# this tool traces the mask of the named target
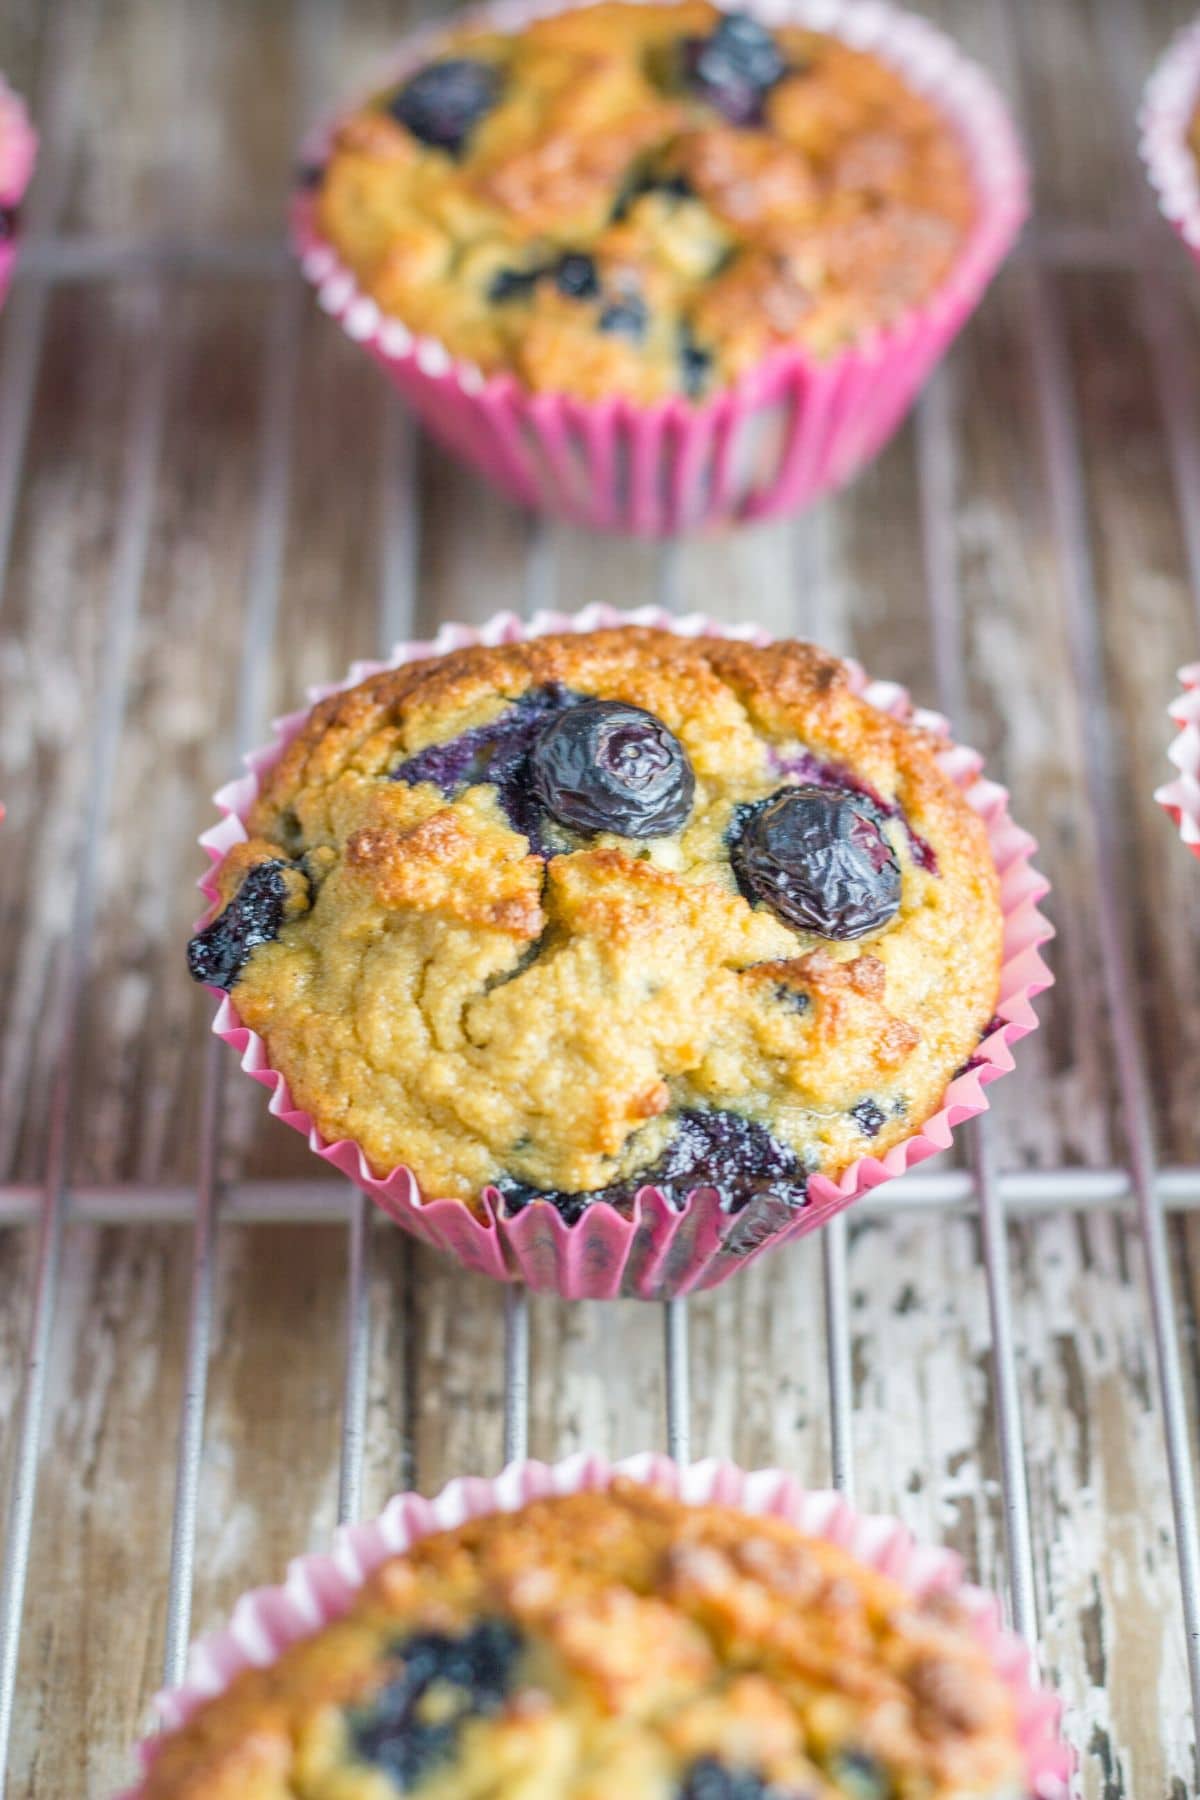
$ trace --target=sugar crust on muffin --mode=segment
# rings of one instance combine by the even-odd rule
[[[800,346],[821,359],[893,323],[929,296],[950,272],[978,212],[978,195],[959,134],[943,113],[882,58],[823,33],[784,24],[769,31],[746,15],[725,15],[703,0],[666,4],[605,1],[534,20],[512,36],[472,26],[446,35],[426,61],[341,124],[323,168],[312,173],[316,227],[382,310],[487,372],[510,370],[529,389],[651,402],[676,394],[701,399],[733,382],[782,346]]]
[[[290,1648],[268,1667],[245,1671],[158,1748],[143,1789],[144,1800],[387,1800],[403,1792],[431,1800],[742,1800],[1018,1800],[1024,1791],[1014,1701],[952,1596],[918,1598],[827,1542],[805,1537],[790,1524],[717,1506],[691,1506],[622,1479],[610,1489],[542,1500],[426,1538],[376,1570],[345,1616]]]
[[[936,741],[856,695],[843,663],[794,640],[763,647],[625,627],[455,652],[383,672],[320,703],[264,781],[247,829],[217,872],[222,911],[193,947],[193,973],[223,985],[327,1140],[354,1139],[379,1177],[406,1164],[425,1192],[478,1204],[483,1188],[496,1183],[515,1206],[546,1194],[571,1218],[597,1196],[627,1208],[642,1181],[665,1186],[674,1200],[710,1179],[732,1211],[770,1190],[799,1205],[814,1169],[834,1177],[864,1153],[879,1154],[920,1127],[975,1049],[996,1008],[1002,943],[998,882],[983,824],[938,763]],[[647,715],[686,760],[692,778],[683,825],[663,836],[572,830],[542,803],[530,758],[549,726],[598,699],[617,720]],[[817,836],[815,904],[835,906],[828,920],[764,886],[744,848],[781,798],[851,831],[847,846]]]

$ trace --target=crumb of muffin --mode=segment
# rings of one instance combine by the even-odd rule
[[[602,0],[533,21],[511,36],[478,25],[449,32],[426,61],[341,124],[322,171],[306,176],[318,229],[381,309],[486,372],[512,371],[529,389],[650,402],[676,395],[702,400],[786,345],[824,358],[894,323],[946,279],[978,212],[974,180],[958,130],[882,58],[820,32],[719,11],[705,0],[629,5]]]
[[[983,825],[939,765],[935,741],[864,702],[835,658],[795,641],[762,647],[626,627],[460,651],[385,671],[320,703],[264,781],[249,821],[250,841],[232,848],[217,875],[221,909],[192,945],[193,974],[224,987],[326,1139],[354,1139],[377,1176],[407,1165],[426,1194],[459,1198],[478,1211],[490,1186],[514,1209],[545,1196],[570,1220],[601,1199],[628,1211],[639,1186],[659,1185],[674,1202],[705,1185],[734,1213],[766,1193],[800,1207],[814,1171],[834,1177],[866,1151],[877,1156],[921,1126],[976,1047],[997,1003],[1002,934],[997,878]]]
[[[343,1616],[263,1668],[248,1669],[156,1747],[142,1800],[225,1800],[252,1793],[264,1800],[379,1800],[404,1792],[442,1800],[453,1794],[542,1795],[554,1800],[625,1793],[648,1800],[854,1800],[903,1792],[931,1800],[1016,1800],[1024,1774],[1012,1696],[963,1617],[943,1600],[922,1601],[825,1541],[807,1538],[789,1524],[717,1506],[691,1506],[622,1479],[604,1491],[544,1499],[424,1539],[377,1570]]]

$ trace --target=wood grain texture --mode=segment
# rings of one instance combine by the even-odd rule
[[[1038,836],[1053,885],[1058,988],[995,1101],[993,1139],[1004,1167],[1113,1163],[1125,1155],[1102,990],[1084,725],[1099,696],[1074,691],[1065,605],[1069,572],[1051,498],[1045,394],[1034,345],[1048,318],[1062,345],[1116,767],[1121,881],[1160,1150],[1165,1160],[1196,1160],[1200,1022],[1195,869],[1148,796],[1162,775],[1175,662],[1195,653],[1200,607],[1181,526],[1180,442],[1200,430],[1200,285],[1149,209],[1131,149],[1133,103],[1152,59],[1191,0],[932,1],[925,7],[992,68],[1026,127],[1046,234],[1083,224],[1121,234],[1105,269],[1009,266],[909,424],[853,489],[801,518],[665,549],[523,518],[415,433],[377,373],[288,278],[185,274],[162,261],[138,280],[18,286],[0,328],[0,441],[26,346],[39,358],[0,609],[0,1172],[7,1181],[41,1181],[64,965],[94,773],[92,752],[139,431],[154,445],[113,796],[104,809],[94,892],[96,929],[78,1023],[69,1174],[78,1182],[188,1183],[198,1178],[209,1008],[182,971],[209,792],[235,765],[238,718],[254,742],[270,716],[392,638],[508,608],[659,603],[808,634],[955,712]],[[1013,1296],[1043,1652],[1067,1699],[1088,1800],[1178,1800],[1197,1790],[1165,1464],[1139,1241],[1124,1220],[1054,1214],[1010,1227]],[[189,1230],[71,1225],[67,1232],[53,1335],[10,1793],[34,1800],[114,1789],[160,1664],[191,1257]],[[14,0],[0,12],[0,64],[56,126],[29,209],[39,227],[124,244],[273,244],[297,134],[325,103],[356,91],[421,4],[151,0]],[[214,1330],[199,1499],[195,1626],[215,1624],[238,1591],[325,1540],[335,1521],[348,1306],[346,1232],[334,1227],[225,1225],[217,1231]],[[860,1500],[956,1547],[979,1578],[1001,1586],[1007,1574],[984,1271],[975,1221],[898,1213],[849,1231],[854,1462]],[[503,1447],[504,1297],[376,1222],[369,1233],[369,1354],[362,1506],[374,1512],[394,1488],[497,1467]],[[786,1465],[814,1484],[829,1478],[830,1433],[820,1245],[807,1241],[691,1306],[692,1453]],[[628,1452],[666,1437],[660,1309],[532,1303],[531,1452]],[[225,1059],[216,1148],[221,1176],[308,1176],[312,1159]],[[0,1231],[0,1477],[8,1478],[33,1274],[33,1232]],[[1193,1414],[1200,1225],[1171,1228]]]

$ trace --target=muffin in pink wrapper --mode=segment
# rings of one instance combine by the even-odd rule
[[[17,257],[20,231],[19,210],[34,168],[37,141],[22,100],[0,76],[0,303],[5,299]]]
[[[1037,1684],[1029,1648],[1002,1627],[996,1600],[964,1582],[954,1554],[917,1546],[897,1520],[858,1514],[836,1493],[806,1491],[788,1474],[712,1461],[686,1467],[646,1454],[617,1465],[583,1454],[555,1465],[515,1463],[494,1480],[455,1480],[434,1499],[398,1495],[374,1522],[342,1528],[331,1553],[295,1560],[283,1586],[254,1590],[238,1601],[229,1626],[194,1645],[184,1684],[156,1701],[162,1735],[141,1745],[142,1780],[123,1800],[202,1800],[235,1791],[314,1793],[484,1792],[495,1796],[621,1792],[651,1800],[853,1800],[905,1790],[937,1800],[1066,1800],[1074,1761],[1059,1734],[1060,1703]]]
[[[1200,856],[1200,662],[1179,669],[1179,678],[1184,691],[1171,704],[1168,715],[1181,729],[1166,753],[1178,772],[1174,779],[1157,789],[1155,798],[1174,820],[1184,841],[1196,856]]]
[[[987,77],[926,21],[871,0],[754,0],[724,13],[700,0],[593,5],[504,0],[454,30],[411,38],[371,100],[309,140],[292,212],[293,243],[322,306],[382,364],[432,432],[518,503],[599,529],[660,536],[794,511],[851,479],[886,443],[1009,250],[1027,213],[1027,171],[1007,112]]]
[[[270,1109],[416,1236],[485,1274],[574,1298],[663,1298],[717,1285],[768,1247],[813,1231],[864,1193],[949,1145],[954,1125],[986,1109],[985,1087],[1012,1067],[1011,1045],[1036,1026],[1032,1000],[1051,980],[1039,952],[1052,930],[1037,906],[1047,887],[1030,862],[1034,842],[1010,820],[1004,790],[982,777],[978,755],[950,742],[944,719],[912,708],[904,691],[807,647],[708,619],[596,606],[578,614],[500,615],[478,630],[453,624],[313,695],[315,708],[278,721],[274,742],[247,758],[248,773],[216,795],[223,819],[202,840],[214,867],[202,885],[219,909],[188,949],[193,975],[222,992],[214,1028],[271,1094]]]
[[[1147,83],[1140,114],[1140,147],[1147,174],[1157,197],[1159,208],[1195,257],[1200,260],[1200,181],[1197,162],[1197,110],[1200,105],[1200,17],[1177,35]]]

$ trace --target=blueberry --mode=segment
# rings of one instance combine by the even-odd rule
[[[381,1770],[402,1792],[419,1782],[430,1769],[452,1757],[461,1728],[469,1720],[498,1713],[513,1687],[516,1659],[523,1643],[516,1629],[502,1620],[480,1622],[460,1638],[436,1631],[417,1633],[395,1647],[400,1670],[367,1706],[350,1716],[350,1734],[355,1756]],[[436,1683],[441,1704],[428,1717],[421,1702]]]
[[[860,1102],[850,1109],[851,1116],[863,1134],[869,1137],[875,1137],[884,1125],[887,1116],[874,1100],[867,1098]]]
[[[490,303],[501,304],[520,298],[524,298],[530,294],[544,273],[543,269],[519,270],[506,268],[497,272],[487,289],[487,298]]]
[[[429,64],[412,76],[389,101],[388,111],[421,142],[457,156],[473,129],[497,102],[501,84],[500,72],[493,66],[468,58],[452,58]]]
[[[698,398],[707,386],[712,364],[712,354],[697,344],[691,332],[690,325],[685,322],[680,327],[679,348],[678,352],[681,384],[686,395],[693,399]]]
[[[810,1006],[810,996],[806,992],[783,983],[776,983],[774,990],[774,996],[779,1005],[786,1010],[800,1014],[807,1012]]]
[[[805,784],[848,791],[861,795],[870,802],[880,817],[897,819],[903,827],[914,863],[920,868],[934,875],[939,874],[936,854],[931,845],[913,829],[900,807],[886,802],[876,791],[844,765],[819,758],[806,749],[787,755],[771,752],[771,764],[780,772],[798,777]]]
[[[599,292],[599,282],[595,264],[591,256],[578,252],[569,252],[561,257],[555,269],[555,280],[557,288],[565,297],[583,300],[595,298]]]
[[[513,827],[527,837],[534,852],[545,853],[540,830],[544,814],[530,783],[530,750],[548,722],[565,711],[585,704],[559,683],[529,690],[498,718],[446,742],[427,747],[391,771],[391,778],[413,785],[427,780],[436,784],[447,798],[454,798],[471,785],[486,782],[496,785],[501,806]]]
[[[648,321],[647,309],[644,301],[636,294],[608,303],[601,312],[598,321],[598,328],[602,333],[624,336],[637,343],[644,336]]]
[[[531,751],[530,767],[535,793],[548,812],[565,826],[585,832],[609,831],[632,837],[649,838],[665,835],[684,825],[694,798],[694,774],[682,745],[663,723],[641,708],[614,702],[590,699],[561,714],[542,731]]]
[[[692,89],[735,125],[755,124],[761,119],[765,95],[786,72],[785,62],[770,32],[746,14],[727,13],[707,38],[684,39],[683,60],[686,78]]]
[[[611,216],[611,222],[618,223],[625,219],[636,201],[646,195],[657,193],[673,200],[684,200],[694,198],[695,191],[686,175],[676,174],[659,176],[650,171],[643,170],[628,180],[617,197]]]
[[[769,1783],[754,1770],[732,1768],[713,1757],[703,1757],[692,1763],[677,1791],[677,1800],[807,1800],[804,1795],[791,1790],[786,1794]]]
[[[495,1183],[513,1214],[537,1198],[551,1202],[569,1225],[575,1223],[589,1206],[601,1201],[626,1210],[641,1186],[659,1187],[674,1206],[681,1207],[689,1191],[702,1186],[715,1188],[724,1211],[736,1214],[759,1200],[771,1197],[785,1214],[806,1202],[806,1176],[799,1157],[760,1124],[733,1112],[689,1110],[678,1115],[675,1132],[657,1161],[627,1181],[592,1190],[570,1193],[543,1190],[505,1174]]]
[[[839,1792],[847,1800],[891,1800],[894,1790],[889,1774],[877,1758],[862,1749],[843,1749],[836,1752],[828,1759],[827,1772],[836,1784]]]
[[[188,943],[188,963],[192,978],[230,991],[254,948],[275,940],[283,922],[288,890],[283,874],[290,865],[279,859],[272,859],[252,866],[227,908]]]
[[[840,941],[854,940],[883,927],[894,917],[900,904],[901,877],[898,859],[883,832],[880,810],[858,792],[803,785],[783,789],[766,801],[738,810],[731,835],[731,859],[738,884],[746,899],[763,901],[786,923]]]

